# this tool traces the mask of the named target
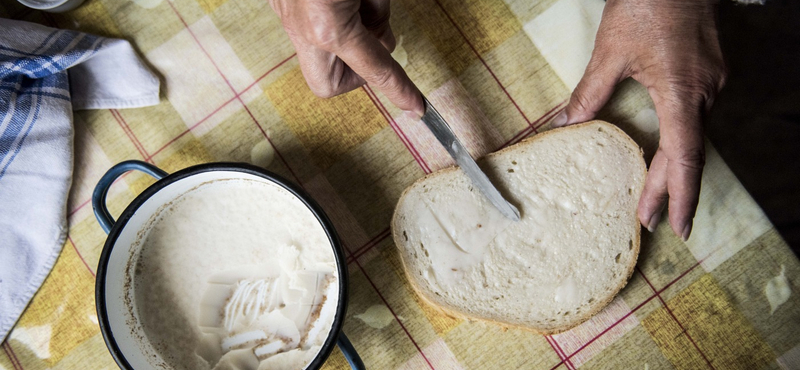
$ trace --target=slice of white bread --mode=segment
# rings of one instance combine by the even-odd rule
[[[548,131],[485,157],[479,163],[504,196],[521,210],[521,221],[514,222],[503,217],[474,186],[464,172],[452,167],[428,175],[405,190],[398,203],[392,221],[392,234],[411,284],[423,300],[450,316],[494,322],[506,327],[518,327],[546,334],[561,332],[582,323],[607,305],[627,282],[633,271],[639,253],[640,229],[636,211],[646,174],[646,168],[640,147],[618,127],[602,121],[590,122]]]

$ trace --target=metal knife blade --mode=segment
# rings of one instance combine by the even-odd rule
[[[508,202],[491,182],[487,176],[480,168],[443,118],[427,99],[423,96],[425,111],[422,120],[425,124],[447,151],[455,160],[457,164],[488,199],[504,216],[515,221],[520,221],[520,214],[518,209],[513,205]]]

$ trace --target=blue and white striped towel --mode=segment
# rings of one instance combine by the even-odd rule
[[[141,61],[127,41],[99,37],[73,31],[53,29],[31,23],[0,19],[0,132],[0,343],[4,339],[48,274],[61,250],[66,238],[66,203],[72,175],[73,143],[72,109],[129,108],[159,104],[159,80]]]

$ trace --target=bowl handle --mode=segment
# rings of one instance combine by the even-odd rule
[[[107,233],[109,233],[115,221],[106,207],[106,202],[107,194],[111,185],[121,176],[125,173],[132,170],[138,170],[148,174],[159,180],[167,176],[167,173],[151,164],[142,161],[134,160],[127,160],[119,163],[108,170],[98,182],[93,192],[92,199],[92,204],[95,215],[102,229]]]
[[[337,342],[337,344],[344,355],[346,359],[350,365],[352,370],[364,370],[366,369],[360,357],[355,349],[349,340],[345,335],[344,332],[340,332]]]

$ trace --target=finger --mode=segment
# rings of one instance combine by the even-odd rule
[[[667,202],[668,197],[667,176],[667,167],[668,163],[667,158],[659,148],[654,156],[649,168],[644,188],[638,206],[638,217],[643,226],[647,228],[649,232],[654,232],[660,221],[662,211]]]
[[[390,52],[394,51],[396,44],[396,40],[390,25],[390,2],[387,0],[362,0],[359,12],[361,16],[362,22],[367,30],[380,41],[383,46]]]
[[[393,32],[390,26],[387,21],[385,28],[378,30],[372,30],[371,32],[381,43],[387,51],[392,52],[395,50],[397,42]]]
[[[669,159],[667,171],[669,195],[669,219],[675,233],[681,236],[684,241],[688,239],[691,233],[694,217],[699,200],[702,171],[705,162],[702,134],[692,134],[698,136],[689,138],[677,145],[673,159]]]
[[[702,120],[702,111],[705,104],[700,97],[693,98],[690,94],[683,94],[673,92],[664,95],[654,94],[654,101],[660,124],[661,140],[659,148],[663,151],[667,159],[667,184],[669,195],[669,220],[674,232],[686,241],[691,233],[693,219],[699,199],[702,171],[705,162]]]
[[[616,84],[624,78],[623,74],[624,70],[623,63],[605,57],[605,53],[595,50],[582,78],[573,92],[567,106],[552,122],[552,127],[557,127],[587,121],[593,118],[609,99],[613,93]]]
[[[376,38],[372,36],[366,28],[359,23],[351,26],[350,31],[343,41],[329,45],[333,52],[337,55],[354,71],[371,85],[381,91],[394,104],[405,111],[412,111],[421,117],[424,113],[421,93],[411,81],[402,68]]]
[[[297,57],[304,77],[309,87],[314,94],[323,98],[329,98],[350,91],[363,85],[366,81],[359,76],[334,54],[305,43],[297,43],[296,46]]]

